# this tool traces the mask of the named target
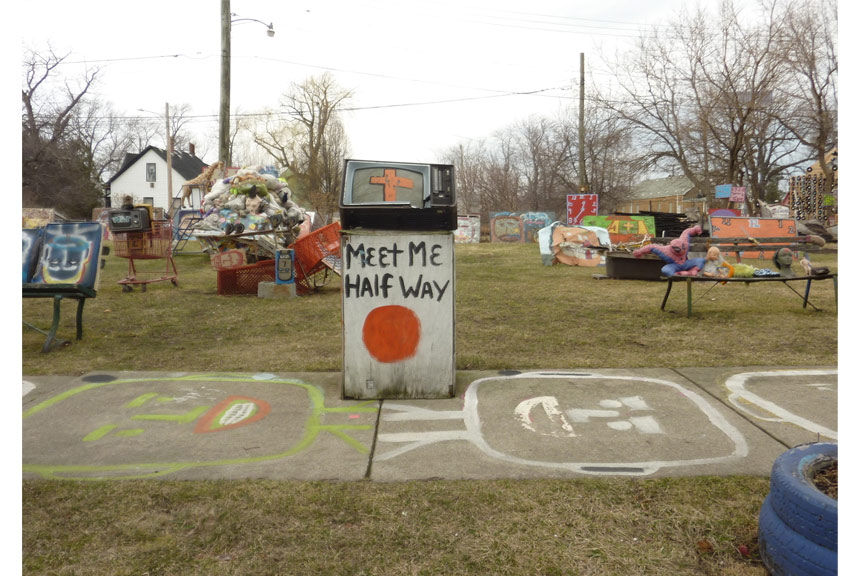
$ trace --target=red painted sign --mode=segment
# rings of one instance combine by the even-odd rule
[[[581,225],[582,221],[585,216],[593,216],[598,215],[598,195],[594,194],[577,194],[573,195],[567,195],[567,208],[568,224],[573,225]]]

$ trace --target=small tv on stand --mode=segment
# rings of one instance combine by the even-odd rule
[[[425,231],[456,230],[457,226],[457,217],[454,166],[447,165],[354,160],[345,160],[343,187],[340,199],[340,221],[342,229],[354,229],[358,228],[382,230]]]

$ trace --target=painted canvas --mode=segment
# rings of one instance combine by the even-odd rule
[[[89,222],[49,224],[45,227],[40,260],[33,281],[37,283],[54,284],[75,284],[96,289],[102,245],[102,228],[99,223]]]
[[[710,216],[712,238],[774,238],[787,237],[791,240],[797,236],[795,219],[734,217]],[[767,243],[762,243],[759,251],[741,252],[741,258],[762,259],[771,259],[776,249]],[[735,255],[732,253],[726,253],[726,257]]]
[[[590,215],[583,218],[581,224],[585,226],[596,226],[608,229],[610,239],[613,244],[636,242],[640,242],[647,236],[653,237],[656,235],[655,220],[653,216],[630,215]]]
[[[22,283],[27,283],[31,282],[36,268],[40,251],[43,229],[38,228],[36,229],[22,229]]]
[[[459,244],[472,243],[480,243],[480,231],[481,225],[480,220],[480,216],[476,215],[468,215],[466,216],[457,216],[458,226],[454,232],[455,242]]]

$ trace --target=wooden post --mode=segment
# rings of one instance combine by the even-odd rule
[[[229,126],[230,104],[230,82],[231,78],[230,65],[231,56],[230,51],[231,20],[230,9],[230,0],[221,0],[221,68],[220,91],[219,134],[219,161],[223,162],[223,167],[225,171],[229,165]]]
[[[169,105],[166,101],[165,110],[166,132],[166,140],[167,150],[166,154],[167,162],[167,195],[168,201],[166,211],[170,211],[173,201],[172,163],[173,141],[170,129],[170,120]]]

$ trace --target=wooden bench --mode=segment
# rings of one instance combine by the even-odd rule
[[[23,325],[47,336],[41,352],[48,352],[57,345],[69,345],[70,341],[55,338],[60,320],[60,311],[62,299],[77,300],[76,318],[76,340],[82,340],[82,322],[85,299],[96,297],[102,247],[102,227],[98,222],[48,224],[44,229],[23,229],[22,298],[49,298],[53,300],[53,319],[50,331],[44,331],[24,321]]]
[[[713,283],[705,293],[711,290],[719,283],[743,283],[748,284],[766,282],[781,282],[803,299],[803,309],[809,306],[818,311],[817,307],[808,300],[812,281],[833,280],[836,308],[838,304],[838,273],[830,273],[823,275],[815,275],[788,277],[776,277],[772,276],[764,277],[734,278],[723,278],[680,276],[674,276],[663,278],[667,283],[667,288],[661,306],[661,311],[665,309],[672,287],[674,283],[685,282],[687,287],[687,317],[692,316],[693,303],[692,288],[694,283],[703,282],[709,282]],[[799,281],[806,281],[804,294],[800,294],[789,283]]]
[[[838,298],[838,273],[789,277],[778,276],[733,277],[729,278],[694,276],[676,276],[666,277],[659,274],[664,261],[651,253],[638,259],[628,252],[610,252],[606,263],[608,268],[608,276],[613,278],[667,281],[667,287],[660,309],[665,310],[674,283],[685,282],[687,290],[687,316],[691,317],[693,310],[693,283],[709,282],[713,283],[703,295],[707,293],[719,283],[742,283],[746,285],[764,282],[781,282],[803,299],[803,308],[810,306],[816,310],[820,311],[809,299],[812,281],[833,280],[836,305]],[[765,267],[773,268],[772,256],[779,248],[789,248],[799,258],[804,253],[836,253],[837,249],[825,247],[823,239],[817,236],[772,237],[758,238],[747,237],[725,238],[717,238],[696,236],[690,238],[689,257],[698,257],[707,252],[710,247],[715,246],[725,255],[734,254],[736,262],[741,263],[742,254],[755,252],[757,258],[764,259]],[[651,238],[648,243],[665,245],[676,238]],[[794,289],[791,283],[806,281],[803,295]]]
[[[698,236],[690,238],[689,256],[698,257],[705,254],[711,246],[715,246],[724,254],[734,254],[735,261],[741,263],[743,253],[758,252],[757,257],[772,265],[772,257],[776,250],[786,247],[792,250],[799,257],[801,253],[836,253],[837,249],[824,247],[824,242],[820,237],[812,236],[755,238],[746,237],[726,238],[716,238]],[[607,276],[611,278],[662,281],[668,278],[661,276],[661,269],[665,263],[657,256],[651,253],[639,258],[632,255],[631,251],[618,251],[610,251],[606,257],[606,266]],[[676,237],[655,237],[647,239],[646,244],[667,244]]]

